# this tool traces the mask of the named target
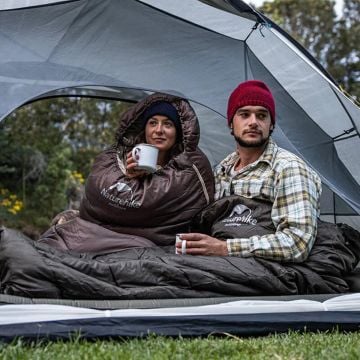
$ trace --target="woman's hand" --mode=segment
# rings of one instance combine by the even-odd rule
[[[56,215],[51,222],[51,226],[55,225],[59,225],[71,220],[79,216],[79,211],[77,210],[69,209],[71,210],[66,210]]]
[[[136,159],[133,158],[132,153],[133,152],[129,152],[127,155],[126,164],[126,176],[130,178],[134,178],[143,176],[147,174],[147,172],[143,170],[137,170],[136,167],[138,165]]]

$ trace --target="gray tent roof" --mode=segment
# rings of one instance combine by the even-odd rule
[[[360,214],[360,164],[358,158],[360,146],[360,109],[342,93],[332,79],[311,56],[272,22],[241,1],[199,0],[73,0],[33,7],[0,11],[0,87],[2,98],[0,105],[0,120],[21,105],[37,98],[60,94],[104,94],[121,99],[138,99],[151,90],[180,94],[191,100],[199,114],[201,129],[201,146],[214,164],[234,148],[224,119],[228,95],[241,80],[256,78],[267,82],[275,95],[277,107],[277,124],[274,137],[279,144],[302,157],[319,172],[326,187],[322,201],[322,214],[337,215],[337,221],[344,221],[342,215]],[[360,228],[358,219],[347,216],[346,221]],[[22,0],[18,5],[26,5],[30,1]]]

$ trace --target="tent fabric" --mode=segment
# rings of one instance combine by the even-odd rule
[[[266,335],[272,333],[286,332],[290,329],[296,331],[326,331],[336,329],[340,331],[358,331],[360,327],[360,293],[339,296],[320,301],[303,299],[283,301],[273,300],[252,300],[226,301],[219,304],[199,306],[151,308],[147,309],[129,309],[101,310],[61,305],[40,304],[36,305],[0,305],[0,337],[2,341],[10,342],[20,334],[24,340],[59,339],[68,339],[76,333],[87,339],[96,339],[126,337],[142,337],[151,334],[170,336],[206,336],[211,334],[256,335]]]
[[[12,324],[0,326],[0,339],[4,342],[11,342],[21,334],[21,338],[26,341],[57,340],[68,340],[80,336],[84,339],[93,340],[126,338],[139,338],[154,334],[162,336],[181,337],[207,336],[212,335],[262,336],[287,332],[290,330],[302,332],[337,331],[351,332],[359,331],[360,315],[358,311],[352,312],[332,311],[330,312],[289,313],[276,314],[272,313],[261,314],[219,315],[208,316],[208,315],[153,317],[138,317],[124,318],[112,317],[88,318],[69,320],[48,321],[20,324]]]
[[[313,58],[275,24],[242,1],[199,0],[121,0],[71,0],[27,8],[0,10],[0,88],[2,95],[0,120],[23,104],[56,93],[69,95],[84,88],[92,88],[93,95],[109,88],[118,98],[134,100],[134,93],[161,91],[184,96],[198,105],[201,130],[202,134],[200,144],[214,165],[235,147],[230,140],[225,118],[227,97],[241,80],[256,78],[267,82],[275,95],[277,106],[277,126],[273,136],[279,144],[302,157],[319,172],[327,191],[323,198],[326,208],[322,212],[336,221],[351,218],[351,224],[360,230],[360,164],[357,158],[360,145],[360,109],[340,91],[331,78]],[[29,1],[22,1],[19,6],[29,4]]]

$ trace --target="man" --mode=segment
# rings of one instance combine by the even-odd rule
[[[271,219],[276,231],[272,234],[251,236],[247,238],[239,238],[220,240],[204,234],[196,233],[181,234],[181,240],[186,240],[186,254],[197,255],[211,255],[248,257],[252,256],[281,261],[302,262],[307,258],[315,240],[317,228],[317,219],[319,215],[319,200],[321,193],[321,182],[319,176],[302,160],[293,154],[277,146],[271,137],[275,124],[275,105],[273,97],[268,87],[261,81],[251,80],[240,84],[232,93],[229,98],[227,111],[228,123],[237,145],[236,151],[225,158],[215,169],[216,200],[234,194],[253,199],[266,200],[272,202]],[[181,243],[176,246],[181,250]]]

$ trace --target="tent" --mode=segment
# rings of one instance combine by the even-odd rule
[[[324,186],[321,210],[323,219],[347,223],[360,230],[360,165],[358,159],[360,140],[360,109],[342,93],[331,77],[311,55],[271,21],[240,0],[104,0],[24,1],[8,2],[9,6],[0,12],[0,87],[2,98],[0,105],[0,121],[20,106],[42,98],[73,95],[86,96],[98,96],[134,101],[155,90],[180,95],[190,100],[199,116],[201,129],[201,147],[214,165],[235,148],[230,141],[225,118],[227,97],[239,82],[248,79],[260,79],[266,82],[274,93],[277,105],[277,122],[274,138],[283,147],[297,154],[320,173]],[[52,308],[49,299],[27,304],[28,299],[16,299],[1,295],[0,337],[6,340],[19,333],[30,338],[45,336],[64,336],[79,326],[90,336],[138,336],[151,329],[160,334],[166,321],[171,330],[162,333],[172,335],[180,328],[183,335],[203,335],[217,328],[222,332],[245,334],[285,331],[289,328],[328,329],[338,325],[346,330],[359,329],[359,298],[356,294],[349,298],[338,297],[341,305],[329,306],[329,302],[339,304],[330,297],[305,299],[301,306],[293,302],[294,298],[278,299],[243,299],[222,299],[219,303],[228,305],[213,305],[208,298],[201,304],[183,300],[184,312],[180,312],[178,303],[162,304],[157,307],[172,309],[167,312],[154,312],[155,302],[133,303],[126,305],[131,308],[142,307],[151,308],[145,314],[141,312],[113,313],[110,308],[118,309],[125,305],[100,304],[101,312],[92,311],[97,305],[74,301],[69,309],[61,301]],[[200,322],[205,325],[199,332],[187,330]],[[246,303],[234,304],[234,300],[247,302],[248,314],[236,309],[243,308]],[[12,311],[22,314],[20,323],[12,316]],[[287,317],[277,315],[282,308],[286,309]],[[199,306],[208,307],[200,311]],[[55,310],[59,317],[53,316]]]

